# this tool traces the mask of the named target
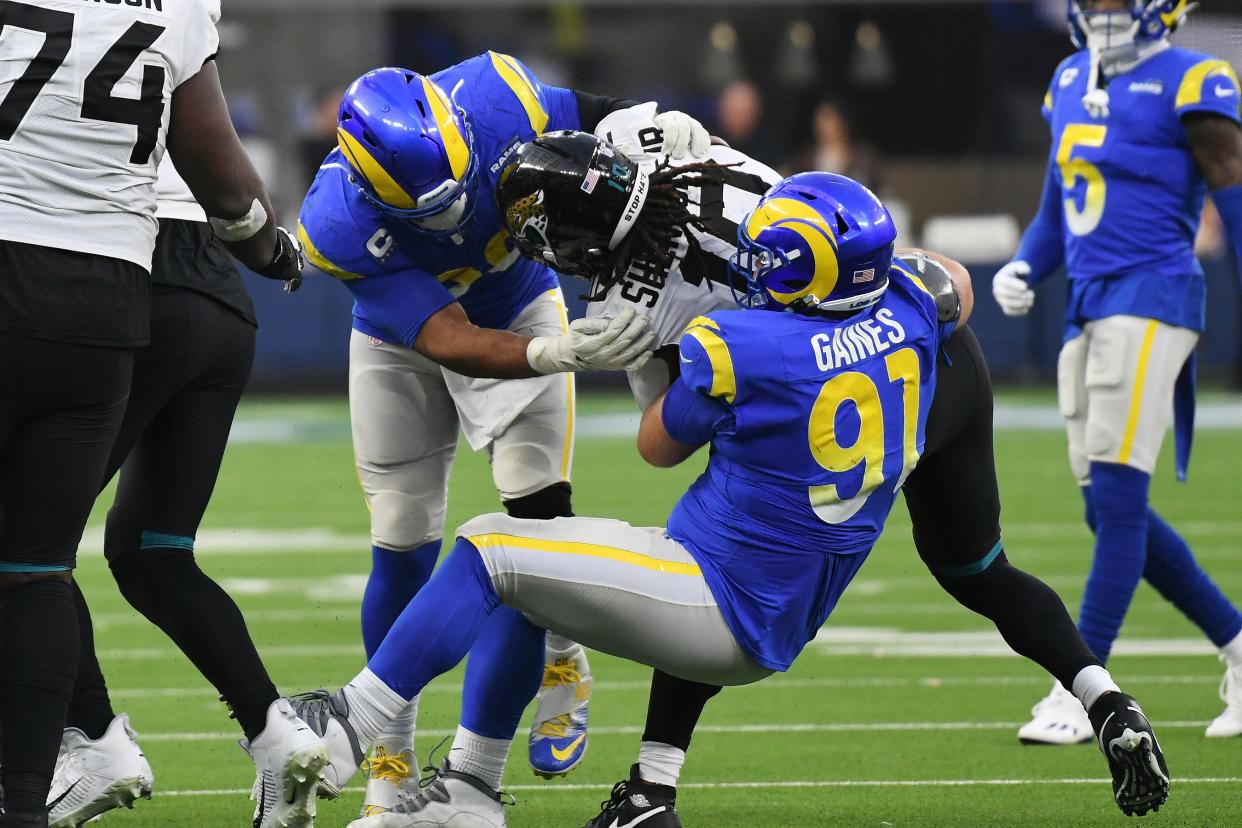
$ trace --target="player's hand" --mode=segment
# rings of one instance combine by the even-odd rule
[[[543,336],[533,338],[527,347],[527,359],[533,370],[540,374],[588,370],[637,370],[649,360],[655,344],[655,334],[650,329],[647,318],[628,308],[612,319],[596,318],[576,320],[570,324],[570,333],[559,336]]]
[[[1036,294],[1025,279],[1032,273],[1029,263],[1022,260],[1016,260],[1008,263],[995,275],[992,284],[993,296],[1005,315],[1015,317],[1026,315],[1034,304]]]
[[[264,277],[284,282],[285,292],[295,292],[301,285],[305,260],[300,243],[296,237],[283,228],[278,226],[276,230],[277,238],[277,246],[271,262],[268,266],[255,272]]]
[[[657,114],[654,119],[654,124],[663,132],[664,140],[661,152],[677,160],[684,158],[687,154],[694,159],[703,159],[707,157],[711,142],[711,137],[706,128],[694,118],[680,111],[671,111]]]

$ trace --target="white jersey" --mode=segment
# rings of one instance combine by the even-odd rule
[[[764,192],[782,178],[776,171],[735,150],[722,146],[711,146],[709,159],[727,167],[722,186],[689,188],[690,211],[701,217],[708,232],[690,229],[701,250],[701,256],[687,255],[691,247],[684,235],[678,234],[673,262],[665,273],[641,262],[632,263],[624,279],[613,286],[603,300],[588,302],[586,317],[614,316],[627,306],[648,317],[657,338],[657,348],[676,344],[694,317],[722,309],[738,307],[730,284],[728,261],[735,254],[738,224],[751,212]],[[611,113],[600,122],[596,133],[650,172],[663,157],[657,153],[663,142],[663,134],[654,124],[655,102]],[[630,383],[640,407],[644,408],[667,387],[668,377],[663,361],[652,359],[647,370],[629,375]],[[695,162],[694,158],[670,162],[677,166]]]
[[[205,212],[195,199],[188,186],[172,162],[171,158],[166,153],[159,166],[155,189],[158,204],[156,214],[157,219],[176,219],[204,223],[208,221]]]
[[[149,269],[157,231],[155,179],[164,152],[173,90],[192,77],[219,48],[214,19],[218,14],[219,0],[12,0],[0,4],[0,239],[119,258]]]

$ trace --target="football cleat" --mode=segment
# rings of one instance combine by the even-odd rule
[[[472,775],[454,771],[446,759],[441,768],[424,768],[431,773],[421,781],[421,791],[415,795],[403,795],[394,809],[380,815],[361,818],[349,824],[349,828],[507,828],[503,805],[512,803],[511,798],[490,788],[485,782]]]
[[[394,810],[402,795],[415,796],[419,791],[416,759],[412,751],[406,750],[394,754],[381,747],[376,747],[362,763],[362,769],[369,776],[360,817],[376,816]]]
[[[571,650],[554,653],[550,651],[538,697],[538,705],[532,723],[529,740],[529,762],[536,776],[548,779],[566,775],[582,761],[588,746],[587,726],[592,680],[585,652],[580,645],[575,644]]]
[[[1220,698],[1226,705],[1225,710],[1206,727],[1205,736],[1215,738],[1233,737],[1242,735],[1242,665],[1228,666],[1220,686]]]
[[[601,813],[586,824],[584,828],[647,828],[681,828],[681,823],[675,810],[676,788],[644,782],[640,776],[638,764],[631,767],[630,778],[619,782],[613,787],[610,798],[601,803]]]
[[[295,712],[289,700],[280,698],[269,706],[264,730],[251,741],[240,740],[239,745],[248,753],[255,765],[256,777],[250,796],[256,803],[253,819],[253,828],[308,828],[314,824],[317,790],[329,760],[328,749],[324,742]]]
[[[78,728],[69,728],[64,731],[48,799],[48,823],[51,828],[76,828],[99,815],[119,807],[131,808],[139,797],[150,799],[153,787],[153,772],[137,741],[126,714],[120,714],[113,719],[102,737],[92,741]]]
[[[1058,682],[1054,682],[1052,691],[1032,708],[1032,720],[1018,730],[1018,739],[1025,744],[1065,745],[1091,742],[1093,735],[1091,723],[1080,701]]]
[[[349,704],[343,692],[339,690],[334,693],[322,689],[292,696],[290,700],[296,714],[327,744],[328,760],[319,789],[319,797],[333,800],[339,796],[348,782],[357,773],[366,757],[356,732],[348,720]]]
[[[1151,726],[1134,698],[1118,692],[1108,692],[1095,703],[1090,712],[1090,719],[1100,748],[1107,758],[1113,779],[1114,800],[1126,816],[1142,816],[1150,811],[1156,812],[1167,799],[1170,783],[1167,764]]]

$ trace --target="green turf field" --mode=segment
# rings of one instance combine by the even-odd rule
[[[789,672],[750,687],[727,690],[710,705],[685,770],[679,809],[686,825],[701,828],[816,826],[1116,825],[1126,820],[1111,803],[1103,759],[1094,747],[1023,748],[1013,732],[1050,684],[1037,668],[1001,651],[989,627],[940,593],[912,550],[904,508],[898,503],[886,534],[822,633]],[[248,405],[236,433],[258,441],[272,425],[317,439],[292,442],[238,442],[231,447],[199,540],[202,564],[237,597],[278,685],[287,692],[339,685],[363,665],[356,615],[369,561],[366,514],[354,475],[344,403]],[[252,765],[235,743],[241,734],[205,682],[163,636],[129,608],[115,588],[97,549],[106,495],[92,520],[78,575],[94,612],[99,652],[118,709],[129,712],[156,774],[156,797],[102,821],[113,826],[248,826]],[[1128,646],[1109,665],[1122,686],[1139,697],[1159,729],[1174,777],[1171,800],[1160,813],[1143,819],[1150,826],[1225,826],[1242,824],[1242,740],[1205,740],[1202,726],[1218,712],[1219,665],[1195,629],[1144,585],[1122,636]],[[1076,610],[1091,550],[1075,488],[1067,473],[1062,435],[1046,431],[1005,431],[997,435],[1008,553],[1014,562],[1048,579]],[[590,749],[584,763],[566,781],[546,784],[532,776],[525,760],[524,732],[512,756],[505,785],[519,800],[508,816],[513,828],[582,825],[634,760],[645,710],[647,669],[596,654]],[[1200,557],[1230,594],[1242,599],[1242,517],[1238,511],[1242,430],[1200,431],[1190,484],[1175,485],[1167,456],[1157,475],[1152,502],[1185,530]],[[576,511],[659,525],[705,455],[672,472],[644,467],[627,438],[597,435],[579,439],[574,474]],[[482,456],[461,455],[450,496],[450,527],[498,506]],[[461,673],[457,671],[430,685],[420,710],[420,758],[455,726]],[[321,807],[319,826],[342,826],[357,813],[358,790]],[[628,410],[622,402],[582,400],[584,432],[604,414]]]

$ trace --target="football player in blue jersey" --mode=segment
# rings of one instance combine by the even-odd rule
[[[717,312],[694,320],[680,342],[680,377],[644,412],[638,440],[639,453],[654,466],[674,466],[710,442],[708,467],[678,503],[666,527],[638,528],[617,520],[571,517],[537,522],[494,513],[465,523],[452,554],[400,617],[368,665],[342,691],[298,696],[299,711],[334,744],[367,746],[430,680],[461,661],[491,614],[507,607],[528,619],[526,630],[510,627],[509,653],[538,656],[545,628],[684,680],[711,685],[746,684],[786,669],[817,632],[876,541],[898,491],[923,452],[941,345],[970,312],[969,277],[954,262],[930,288],[914,267],[893,259],[894,228],[888,212],[870,192],[849,178],[806,173],[777,184],[744,222],[744,245],[737,259],[750,284],[742,312]],[[536,214],[517,224],[538,231],[524,238],[542,253],[607,269],[627,232],[651,239],[647,221],[693,223],[673,173],[649,175],[602,141],[580,181],[594,180],[597,192],[617,186],[634,210],[586,210],[574,233],[558,234]],[[1097,665],[1084,699],[1101,722],[1101,739],[1117,772],[1117,797],[1123,808],[1141,812],[1163,803],[1168,780],[1155,738],[1142,714]],[[500,795],[454,769],[450,758],[421,797],[392,812],[355,823],[358,828],[440,825],[503,826]],[[679,826],[668,791],[631,779],[629,792],[591,825]],[[946,314],[944,295],[962,299]],[[643,813],[619,814],[624,802]],[[556,191],[542,191],[549,210]],[[658,257],[660,248],[632,247]]]
[[[444,529],[447,482],[460,431],[474,450],[488,450],[497,489],[509,514],[537,520],[572,514],[569,481],[572,457],[574,386],[572,370],[634,368],[649,349],[645,321],[628,313],[609,320],[581,320],[569,327],[552,262],[521,259],[501,225],[492,192],[502,166],[520,143],[553,128],[593,129],[601,117],[634,104],[543,84],[517,59],[490,51],[430,76],[394,67],[367,72],[347,89],[339,113],[339,144],[322,166],[303,205],[298,233],[311,264],[343,281],[355,299],[350,355],[350,408],[357,468],[371,514],[373,569],[363,598],[362,621],[365,650],[372,655],[400,612],[427,579],[438,556]],[[586,723],[591,677],[581,646],[552,635],[530,743],[530,764],[540,775],[564,775],[580,761],[587,746]],[[400,789],[416,790],[412,739],[416,700],[376,744],[364,812],[377,813],[392,806]],[[462,726],[452,752],[455,764],[498,786],[508,740],[497,739],[510,725],[487,718],[479,695],[467,690]],[[709,141],[705,130],[688,116],[671,111],[657,116],[663,129],[663,149],[675,156],[703,154]],[[489,670],[508,668],[498,634],[484,636],[471,663],[468,687],[488,686]]]
[[[1192,249],[1206,192],[1210,190],[1234,247],[1242,251],[1242,136],[1238,78],[1229,63],[1170,44],[1169,35],[1193,5],[1185,0],[1069,0],[1070,30],[1079,50],[1056,69],[1042,110],[1052,129],[1052,150],[1040,209],[1013,260],[994,277],[993,294],[1007,316],[1024,316],[1034,301],[1033,286],[1065,264],[1069,275],[1069,299],[1058,376],[1060,409],[1068,424],[1070,468],[1082,491],[1087,522],[1095,534],[1095,551],[1078,622],[1084,637],[1101,661],[1106,660],[1140,580],[1145,579],[1196,624],[1219,649],[1226,668],[1221,694],[1226,707],[1205,731],[1212,737],[1242,736],[1242,615],[1200,567],[1184,539],[1148,505],[1149,483],[1170,417],[1175,410],[1177,475],[1184,480],[1191,444],[1194,401],[1194,350],[1204,325],[1204,275]],[[1079,701],[1059,686],[1033,709],[1034,719],[1018,731],[1023,743],[1063,744],[1090,740],[1091,728]]]

